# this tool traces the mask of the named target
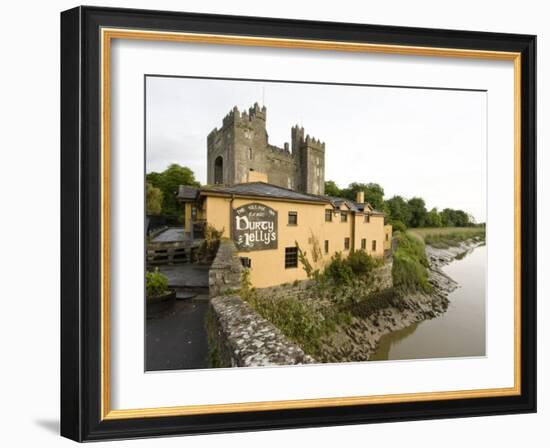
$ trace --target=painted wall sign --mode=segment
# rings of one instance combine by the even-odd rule
[[[233,237],[237,250],[242,251],[252,251],[273,249],[277,249],[278,231],[277,229],[278,219],[277,211],[264,205],[257,203],[251,203],[239,207],[233,210]]]

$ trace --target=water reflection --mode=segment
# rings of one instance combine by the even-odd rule
[[[377,351],[371,360],[381,360],[414,359],[448,357],[485,356],[485,298],[486,246],[481,246],[470,251],[443,269],[449,276],[458,282],[460,286],[449,295],[450,304],[447,312],[436,318],[411,325],[406,328],[388,334],[382,337]]]

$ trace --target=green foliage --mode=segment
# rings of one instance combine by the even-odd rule
[[[369,203],[376,209],[384,212],[386,216],[386,222],[393,224],[396,230],[405,230],[401,224],[406,228],[437,227],[464,227],[476,225],[473,217],[464,211],[447,208],[440,212],[435,208],[427,211],[424,199],[419,197],[414,197],[410,199],[397,195],[385,200],[383,187],[376,183],[366,183],[352,182],[345,188],[340,189],[334,181],[325,181],[325,194],[334,197],[339,197],[355,201],[357,192],[362,190],[365,194],[365,202]]]
[[[365,202],[368,203],[377,210],[382,210],[384,206],[384,190],[378,183],[363,183],[353,182],[346,188],[341,190],[340,196],[355,202],[357,193],[357,192],[362,191],[364,192]]]
[[[388,221],[393,224],[397,222],[402,223],[406,228],[411,221],[412,215],[408,202],[404,198],[400,196],[394,196],[387,200],[385,204],[385,208],[388,215]]]
[[[408,200],[408,205],[411,215],[410,220],[408,224],[409,227],[424,227],[426,222],[427,214],[425,203],[423,199],[418,197],[414,197]]]
[[[163,294],[168,291],[168,280],[166,276],[160,272],[158,268],[156,268],[155,271],[150,272],[146,272],[146,293],[147,297],[157,297]]]
[[[181,221],[183,218],[183,210],[176,197],[179,185],[200,186],[199,182],[196,181],[193,171],[187,167],[183,167],[177,164],[171,164],[166,170],[160,173],[156,172],[151,172],[146,175],[146,181],[155,187],[161,190],[163,196],[161,214],[163,215],[178,216]]]
[[[150,182],[146,182],[146,211],[147,215],[158,215],[161,213],[162,205],[163,194],[160,188],[154,187]]]
[[[406,225],[401,221],[397,220],[395,221],[390,221],[390,224],[392,224],[392,232],[397,232],[397,231],[401,232],[405,232],[407,229]]]
[[[485,240],[485,232],[484,228],[477,228],[470,231],[456,231],[448,233],[440,233],[428,234],[424,236],[425,243],[433,247],[442,248],[454,247],[459,246],[461,242],[471,239],[481,242]]]
[[[341,193],[341,191],[335,182],[331,180],[329,180],[325,182],[325,195],[335,197],[340,197]]]
[[[428,261],[426,256],[424,243],[420,240],[404,233],[400,233],[396,235],[398,239],[397,249],[394,253],[393,260],[392,276],[395,290],[399,292],[414,292],[419,291],[426,292],[430,292],[432,288],[428,280]]]
[[[352,269],[350,265],[340,252],[336,252],[331,258],[330,262],[326,266],[323,273],[323,277],[331,282],[336,285],[348,285],[352,283],[353,279],[353,273]]]
[[[457,210],[446,208],[441,212],[442,225],[448,227],[463,227],[474,224],[470,220],[470,216],[465,212],[461,210]]]
[[[338,323],[344,319],[330,303],[311,299],[298,295],[294,296],[276,297],[269,295],[262,295],[251,287],[249,270],[244,269],[241,276],[241,298],[245,301],[264,318],[272,323],[284,334],[303,348],[305,352],[315,356],[321,346],[322,337],[335,330]]]
[[[344,258],[340,252],[336,252],[326,266],[321,276],[323,281],[338,287],[345,286],[349,286],[355,283],[362,283],[370,281],[372,278],[373,271],[384,262],[374,258],[369,255],[363,250],[358,250],[350,253],[348,257]]]
[[[426,220],[426,226],[429,227],[441,227],[442,225],[442,221],[441,216],[437,209],[438,208],[433,208],[427,213]]]
[[[363,250],[356,250],[351,253],[345,261],[348,263],[354,275],[361,277],[366,280],[370,279],[371,276],[375,268],[379,267],[383,262],[382,260],[374,258],[369,255]]]
[[[319,278],[319,270],[315,270],[310,262],[307,257],[307,253],[302,250],[297,241],[295,243],[298,250],[298,257],[299,261],[307,275],[308,279],[315,278]]]

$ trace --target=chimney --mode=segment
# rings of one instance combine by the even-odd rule
[[[356,194],[356,202],[360,204],[363,204],[365,202],[364,195],[364,191],[358,191]]]

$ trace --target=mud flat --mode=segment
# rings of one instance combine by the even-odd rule
[[[443,267],[448,265],[454,261],[462,258],[477,247],[484,244],[477,241],[468,240],[455,247],[450,247],[443,249],[426,245],[426,252],[429,262],[429,282],[434,286],[431,294],[420,293],[410,294],[395,301],[395,306],[391,306],[376,312],[367,318],[360,318],[354,317],[349,325],[341,328],[324,341],[324,347],[319,360],[323,362],[349,362],[369,360],[376,353],[380,339],[385,335],[398,330],[402,330],[414,324],[440,316],[447,311],[449,304],[448,296],[460,285],[443,271]]]

